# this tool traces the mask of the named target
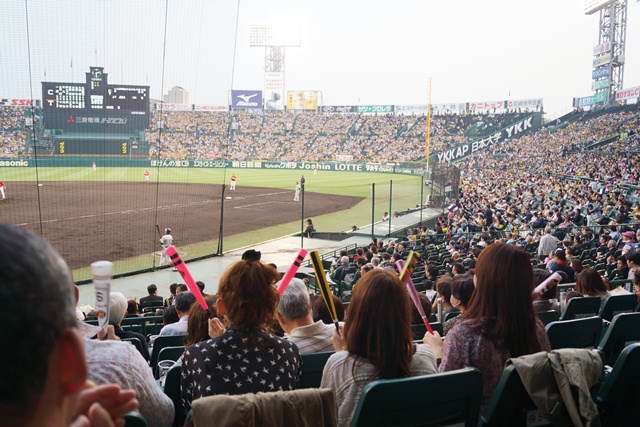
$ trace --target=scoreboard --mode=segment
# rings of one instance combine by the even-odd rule
[[[115,85],[108,84],[108,76],[101,67],[91,67],[84,83],[68,83],[42,82],[43,98],[43,116],[45,128],[60,131],[64,134],[70,133],[109,134],[134,134],[144,130],[148,127],[150,118],[149,93],[149,86]]]

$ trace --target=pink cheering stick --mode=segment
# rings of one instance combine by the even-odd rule
[[[284,276],[280,283],[278,287],[278,291],[280,295],[282,295],[299,268],[304,259],[307,254],[307,250],[301,248],[298,253],[294,261]]]
[[[169,256],[174,266],[178,271],[189,289],[194,295],[196,299],[200,305],[205,311],[208,310],[208,306],[203,297],[201,292],[199,288],[196,284],[188,269],[177,252],[175,246],[171,245],[166,250],[166,252]]]
[[[413,302],[419,313],[429,333],[433,335],[433,331],[430,325],[420,301],[419,297],[414,284],[411,278],[411,274],[407,274],[407,269],[403,260],[398,260],[395,264],[399,271],[404,272],[404,280],[401,273],[400,277],[401,281],[404,281],[405,285]],[[408,259],[408,265],[411,261],[411,253]]]

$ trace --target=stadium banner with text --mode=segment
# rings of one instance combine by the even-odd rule
[[[287,110],[317,110],[318,104],[318,91],[313,91],[291,90],[287,92]]]
[[[35,106],[39,107],[40,105],[40,100],[36,100],[34,104],[34,100],[28,99],[0,99],[0,106],[20,107],[31,106],[35,105]]]
[[[183,104],[163,103],[159,103],[157,104],[156,104],[158,112],[159,111],[192,111],[193,108],[191,104]]]
[[[632,88],[624,89],[616,93],[616,101],[622,101],[627,99],[640,98],[640,86],[637,86]]]
[[[417,113],[421,113],[426,114],[428,110],[428,105],[426,104],[422,104],[424,105],[395,105],[394,108],[394,112],[399,113],[408,114]]]
[[[542,108],[543,101],[540,97],[536,99],[510,100],[506,102],[507,109],[533,109]]]
[[[381,113],[393,113],[394,109],[394,105],[366,105],[362,106],[357,106],[358,113],[366,114]]]
[[[607,65],[594,69],[592,72],[592,79],[598,79],[604,77],[609,77],[610,75],[610,67],[611,66]]]
[[[605,42],[594,47],[593,51],[593,55],[595,56],[603,54],[609,52],[611,52],[612,48],[612,43],[610,42]]]
[[[592,90],[595,91],[600,89],[604,89],[609,87],[610,82],[609,78],[605,78],[598,80],[594,80],[592,83]]]
[[[231,90],[231,108],[236,109],[262,109],[262,91],[258,90]]]
[[[432,104],[432,112],[435,114],[441,114],[439,115],[448,114],[460,114],[466,112],[466,103],[449,103],[445,104]]]
[[[265,110],[284,110],[284,72],[266,72],[265,75],[264,98]]]
[[[484,150],[500,141],[506,140],[517,136],[526,131],[537,131],[542,126],[542,113],[535,113],[528,117],[502,129],[488,136],[478,140],[474,140],[454,147],[446,151],[435,153],[429,156],[429,164],[449,163],[461,160],[470,155],[478,151]]]
[[[323,106],[319,107],[320,112],[323,113],[357,113],[357,107],[355,106],[351,106],[343,105],[341,106]]]
[[[573,107],[576,108],[586,107],[590,106],[594,104],[594,97],[592,96],[589,96],[585,97],[579,97],[573,98]]]
[[[612,61],[611,60],[611,55],[607,53],[607,54],[602,55],[593,59],[592,64],[593,68],[598,67],[607,64]]]
[[[506,102],[504,101],[490,101],[486,102],[471,102],[467,103],[467,110],[471,112],[487,111],[494,110],[504,110]]]
[[[229,107],[225,105],[195,105],[194,110],[194,111],[201,112],[227,112],[229,111]]]
[[[608,96],[608,95],[607,91],[601,91],[594,94],[593,99],[594,104],[603,103],[607,102]]]

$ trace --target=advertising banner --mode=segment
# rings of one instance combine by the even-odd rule
[[[607,65],[594,69],[592,72],[592,79],[598,79],[604,77],[609,77],[610,75],[610,69],[609,65]]]
[[[284,110],[284,72],[267,72],[265,75],[265,89],[264,94],[265,110]]]
[[[597,67],[607,64],[612,61],[611,60],[611,55],[607,53],[601,56],[594,58],[592,62],[592,65],[594,68]]]
[[[164,103],[160,103],[158,104],[157,105],[157,110],[160,111],[192,111],[192,105],[190,104],[178,104]]]
[[[228,106],[224,105],[195,105],[195,111],[202,112],[228,112],[229,108]]]
[[[421,113],[426,114],[428,110],[428,105],[424,104],[425,105],[395,105],[394,108],[394,112],[399,113],[409,114],[416,113]]]
[[[596,80],[592,82],[592,90],[595,91],[600,89],[604,89],[609,87],[610,82],[609,78],[603,78],[605,79]]]
[[[320,108],[320,112],[323,113],[357,113],[357,107],[355,106],[348,106],[344,105],[342,106],[321,106]]]
[[[507,109],[533,109],[542,108],[543,101],[540,97],[536,99],[512,100],[507,101]]]
[[[446,104],[432,104],[432,112],[435,114],[460,114],[466,112],[466,103],[448,103]]]
[[[231,90],[231,108],[236,109],[262,109],[262,91],[258,90]]]
[[[367,114],[367,113],[371,114],[376,113],[392,113],[393,111],[393,106],[391,105],[368,105],[363,106],[358,106],[357,108],[359,113]]]
[[[485,111],[494,110],[501,110],[505,108],[505,101],[491,101],[487,102],[468,102],[468,110],[471,112]]]
[[[622,101],[628,99],[636,98],[640,98],[640,86],[639,86],[631,88],[625,89],[617,93],[616,94],[616,100],[618,101]]]
[[[529,130],[536,131],[541,127],[542,121],[542,113],[536,113],[528,117],[498,131],[493,134],[478,140],[471,141],[457,146],[442,152],[432,154],[429,158],[429,163],[448,163],[460,160],[478,151],[483,150],[500,141],[514,137],[521,133]]]
[[[22,107],[26,106],[30,106],[34,105],[34,101],[29,99],[0,99],[0,106]]]
[[[610,42],[605,42],[594,47],[593,51],[593,55],[595,56],[600,55],[604,53],[611,52],[612,48],[612,43]]]
[[[594,101],[593,96],[589,96],[585,97],[573,98],[573,107],[577,108],[586,107],[593,105]]]
[[[295,90],[293,91],[287,91],[287,110],[316,110],[318,106],[318,91],[305,91]]]
[[[594,94],[593,99],[594,104],[601,103],[605,103],[607,100],[607,95],[608,97],[607,91],[602,91]]]

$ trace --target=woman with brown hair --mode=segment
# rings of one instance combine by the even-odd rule
[[[443,372],[470,366],[478,368],[483,374],[483,395],[481,412],[488,403],[502,374],[504,365],[507,359],[541,351],[550,351],[549,339],[542,323],[535,315],[532,302],[532,292],[534,288],[533,271],[528,254],[516,246],[503,244],[492,244],[483,250],[477,261],[474,278],[476,286],[464,315],[464,319],[447,334],[443,345],[439,336],[426,334],[424,341],[432,346],[436,355],[442,355],[442,362],[439,369]]]
[[[589,267],[582,270],[582,271],[577,278],[575,290],[584,296],[597,296],[601,298],[601,307],[610,294],[608,289],[601,276],[594,268]]]
[[[339,426],[349,426],[362,391],[366,384],[377,379],[399,378],[436,373],[436,359],[431,349],[425,345],[414,345],[411,327],[411,302],[408,292],[395,273],[377,268],[363,276],[358,286],[354,289],[349,307],[349,314],[339,336],[335,333],[333,338],[334,346],[337,352],[328,359],[323,372],[321,388],[332,388],[336,399]]]
[[[220,280],[216,307],[219,315],[224,316],[228,326],[225,332],[215,338],[192,345],[186,349],[183,360],[181,382],[182,401],[186,411],[190,410],[192,401],[202,397],[219,394],[239,394],[296,389],[301,371],[301,357],[295,345],[270,333],[269,328],[273,323],[279,295],[274,285],[281,278],[275,269],[259,261],[246,259],[236,262],[225,270]]]
[[[209,310],[203,310],[201,306],[196,303],[191,306],[188,315],[188,320],[187,335],[185,341],[185,347],[216,337],[226,330],[220,321],[210,325],[218,316],[216,305],[216,297],[212,295],[207,295],[204,298]]]

